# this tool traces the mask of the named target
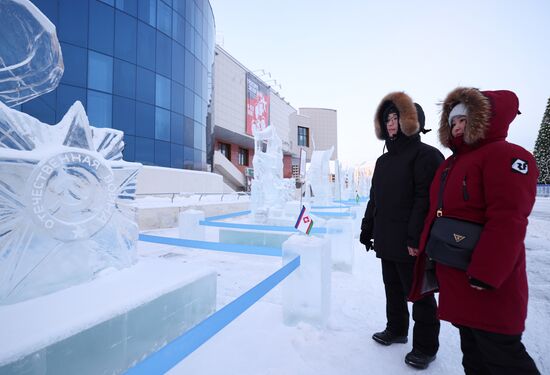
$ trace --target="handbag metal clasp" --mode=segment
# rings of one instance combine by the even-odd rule
[[[442,213],[442,209],[438,209],[436,212],[436,216],[438,217],[442,217],[443,211]]]

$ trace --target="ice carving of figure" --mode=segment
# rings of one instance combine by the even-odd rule
[[[57,87],[64,70],[62,56],[54,25],[31,3],[25,0],[0,0],[0,100],[11,107],[53,90]]]
[[[283,159],[282,142],[276,132],[276,128],[272,125],[262,129],[258,126],[253,126],[253,132],[255,143],[255,151],[253,159],[254,175],[251,186],[251,210],[254,216],[259,221],[266,220],[269,213],[269,208],[274,207],[282,209],[287,198],[287,185],[283,178]]]
[[[123,133],[117,130],[90,127],[83,105],[76,101],[60,122],[52,126],[42,123],[33,117],[8,107],[55,89],[63,69],[61,54],[53,25],[27,0],[0,0],[0,60],[3,64],[0,70],[0,304],[9,304],[49,293],[91,279],[105,269],[127,267],[137,260],[135,245],[138,235],[138,228],[129,209],[122,203],[134,199],[137,174],[141,165],[122,161]],[[5,46],[13,46],[15,52],[6,50]],[[19,47],[18,43],[28,43]]]
[[[306,193],[309,190],[313,195],[312,202],[319,205],[329,205],[332,200],[332,192],[330,180],[330,167],[329,162],[335,147],[333,145],[330,149],[321,151],[319,150],[314,150],[312,154],[310,166],[307,172],[307,177],[306,179],[310,188],[306,189]]]

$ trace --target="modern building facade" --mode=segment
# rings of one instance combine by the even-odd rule
[[[214,75],[212,130],[212,156],[211,161],[214,171],[224,176],[224,180],[232,189],[241,190],[246,188],[246,172],[251,169],[254,155],[254,139],[247,125],[250,117],[251,103],[252,98],[248,97],[247,92],[251,86],[257,86],[258,91],[264,90],[265,98],[268,104],[268,111],[265,125],[274,126],[282,142],[283,154],[283,175],[286,179],[292,176],[292,161],[289,116],[297,111],[288,103],[258,75],[248,69],[220,46],[216,46],[215,52]]]
[[[125,131],[124,159],[149,165],[200,170],[206,170],[206,155],[207,145],[206,130],[211,104],[212,85],[211,80],[215,41],[215,26],[213,13],[209,0],[31,0],[55,24],[61,45],[65,68],[61,82],[56,90],[21,105],[20,110],[52,125],[60,121],[70,106],[78,99],[85,107],[92,126],[113,128]]]

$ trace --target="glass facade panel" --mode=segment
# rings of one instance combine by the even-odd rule
[[[170,109],[171,101],[171,83],[169,79],[157,74],[156,77],[156,97],[155,101],[156,105],[162,107],[166,109]]]
[[[171,146],[171,167],[173,168],[177,168],[182,169],[184,166],[184,155],[183,146],[176,144],[172,143]]]
[[[206,103],[211,101],[211,88],[207,81],[211,75],[214,55],[214,21],[208,0],[138,0],[34,0],[33,2],[56,26],[64,58],[65,72],[57,89],[20,106],[21,110],[31,114],[46,123],[58,123],[77,99],[86,107],[91,126],[121,129],[125,134],[124,160],[182,168],[203,169],[206,161]]]
[[[176,82],[172,81],[171,100],[171,110],[180,114],[184,114],[184,87]]]
[[[172,46],[172,79],[184,85],[185,73],[185,66],[184,62],[185,58],[185,51],[184,47],[173,41]]]
[[[96,91],[88,90],[88,100],[87,111],[90,124],[95,127],[99,127],[110,128],[112,125],[112,95],[103,93]]]
[[[130,98],[135,99],[136,85],[136,66],[121,60],[115,59],[114,62],[114,72],[113,93],[117,95],[124,96]]]
[[[121,130],[126,134],[131,135],[135,135],[135,126],[136,102],[130,99],[118,96],[113,96],[113,128]]]
[[[61,79],[61,83],[64,83],[77,86],[84,87],[86,86],[86,75],[82,75],[82,68],[87,69],[88,58],[86,49],[65,43],[61,43],[62,54],[65,67],[63,75]]]
[[[170,77],[171,73],[171,46],[172,44],[170,38],[160,32],[157,32],[157,37],[156,60],[156,71],[161,74],[165,76]]]
[[[176,41],[182,45],[186,44],[185,43],[185,22],[183,17],[177,13],[173,11],[172,33],[172,38]]]
[[[157,5],[157,28],[168,36],[172,35],[172,12],[169,6],[162,1],[158,1]]]
[[[138,66],[137,69],[137,76],[138,78],[136,84],[136,98],[137,100],[151,104],[155,104],[155,95],[156,79],[156,75],[152,72],[146,69],[144,69]]]
[[[170,136],[171,140],[172,143],[183,144],[184,138],[184,117],[180,115],[173,113],[171,115],[171,127],[170,131],[171,137]]]
[[[136,63],[136,50],[137,20],[134,18],[120,11],[116,11],[115,20],[115,57],[125,60],[129,62]]]
[[[89,51],[88,58],[88,64],[89,68],[88,73],[88,87],[97,90],[109,93],[112,93],[113,79],[113,58],[109,56],[92,51]]]
[[[202,138],[204,135],[203,129],[199,123],[195,121],[194,124],[194,148],[199,149],[203,148],[202,147]]]
[[[194,76],[195,64],[193,55],[186,49],[185,52],[185,86],[189,89],[194,90]]]
[[[112,56],[114,47],[114,8],[106,4],[99,2],[96,0],[90,0],[89,35],[89,48]]]
[[[194,161],[193,163],[194,156],[194,152],[193,148],[188,147],[184,146],[184,169],[193,169],[194,167]]]
[[[155,142],[155,165],[166,167],[170,167],[170,158],[171,152],[170,143],[157,140]]]
[[[59,17],[57,25],[58,36],[61,41],[77,45],[86,48],[88,47],[88,8],[89,10],[88,0],[75,1],[73,0],[62,0],[58,2],[59,6]]]
[[[157,107],[156,106],[155,117],[155,138],[159,140],[170,141],[170,112],[167,110]]]
[[[194,143],[194,121],[188,117],[184,117],[184,145],[189,147],[193,147]]]
[[[138,0],[138,17],[143,21],[154,27],[156,26],[156,0]]]
[[[135,137],[135,161],[142,163],[146,165],[155,165],[155,144],[154,139],[149,138]]]
[[[155,138],[155,107],[144,103],[136,102],[136,135],[143,137],[151,138]]]
[[[135,161],[135,138],[134,136],[126,135],[125,133],[124,138],[123,160],[130,161]]]
[[[137,10],[138,0],[116,0],[116,8],[127,13],[131,15],[135,18],[138,14]]]

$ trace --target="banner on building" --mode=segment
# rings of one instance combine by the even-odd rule
[[[269,126],[270,104],[270,89],[262,83],[253,74],[246,72],[246,134],[253,135],[252,131],[253,127],[260,129],[264,129]]]

